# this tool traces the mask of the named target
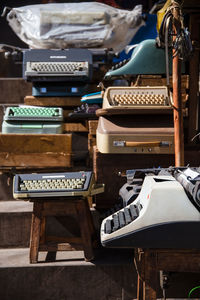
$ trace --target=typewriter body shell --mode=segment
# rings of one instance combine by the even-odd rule
[[[62,108],[38,107],[23,106],[23,105],[18,107],[7,107],[4,116],[2,126],[2,133],[16,133],[45,134],[59,134],[63,132],[63,112]]]
[[[151,175],[145,177],[141,190],[137,198],[132,203],[111,215],[103,220],[101,227],[101,242],[103,246],[117,248],[130,248],[134,247],[157,248],[200,248],[200,242],[198,238],[199,234],[200,218],[200,213],[188,197],[182,185],[172,176],[149,176]],[[113,230],[113,224],[114,216],[120,212],[124,213],[125,208],[129,210],[133,205],[137,211],[137,215],[132,220],[115,230]],[[110,228],[105,228],[110,224],[111,224]]]
[[[41,134],[59,134],[63,132],[63,124],[59,122],[41,122],[43,121],[37,122],[29,122],[17,121],[19,122],[13,121],[3,121],[2,126],[2,133],[6,133],[4,134],[11,133],[18,133]]]
[[[174,154],[174,131],[173,127],[160,127],[147,124],[141,124],[141,120],[139,123],[135,121],[135,115],[128,115],[126,116],[114,116],[106,117],[100,116],[97,129],[97,146],[98,150],[102,153],[114,153],[155,154]],[[154,141],[156,143],[154,146]],[[131,142],[130,144],[127,142]]]

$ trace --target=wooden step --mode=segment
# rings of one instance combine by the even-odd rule
[[[102,300],[132,300],[136,295],[136,272],[132,264],[133,254],[132,250],[119,251],[115,250],[109,251],[103,249],[97,253],[98,259],[93,263],[85,262],[83,258],[83,251],[77,251],[59,252],[55,258],[53,253],[42,253],[40,259],[40,263],[33,265],[29,264],[29,249],[4,249],[0,251],[0,280],[1,284],[0,295],[0,299],[5,300],[15,299],[26,300],[50,300],[48,299],[60,300],[64,299],[71,300],[81,299],[82,300],[93,300],[97,299]]]

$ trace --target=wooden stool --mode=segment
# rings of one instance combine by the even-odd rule
[[[158,272],[161,270],[167,272],[195,272],[199,273],[200,271],[199,264],[200,266],[200,250],[191,249],[185,250],[187,249],[143,249],[139,248],[135,250],[135,264],[138,275],[137,300],[157,300],[157,284]]]
[[[33,209],[31,229],[30,246],[30,263],[37,263],[38,259],[38,251],[56,251],[79,250],[84,250],[85,261],[89,261],[94,258],[93,247],[93,243],[92,239],[95,232],[91,214],[87,199],[81,197],[77,198],[73,198],[69,197],[63,198],[58,197],[56,198],[47,199],[43,198],[31,199],[33,202]],[[80,237],[69,237],[64,238],[58,237],[54,237],[49,240],[45,233],[46,217],[51,216],[57,217],[62,216],[71,216],[75,217],[80,229]]]

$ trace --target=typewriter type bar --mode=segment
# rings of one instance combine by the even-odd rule
[[[49,197],[54,197],[81,196],[85,197],[99,193],[104,191],[104,185],[95,186],[93,173],[89,171],[81,171],[79,172],[56,173],[26,174],[19,174],[15,175],[13,185],[13,195],[15,199],[22,198]]]
[[[153,87],[108,87],[104,95],[103,108],[120,108],[118,109],[127,108],[158,108],[171,109],[171,103],[168,95],[168,91],[166,86],[155,86]]]

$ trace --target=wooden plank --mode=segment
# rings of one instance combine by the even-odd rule
[[[64,123],[63,128],[64,132],[88,132],[88,130],[86,126],[84,125],[86,124],[78,123]]]
[[[71,158],[72,138],[71,134],[58,134],[54,135],[42,134],[0,134],[0,167],[29,167],[27,168],[35,167],[44,167],[48,168],[53,167],[71,167]]]
[[[94,257],[93,246],[92,240],[92,236],[94,233],[94,227],[88,203],[86,199],[83,199],[76,203],[76,207],[79,225],[80,227],[82,241],[82,245],[84,252],[85,259],[86,261],[90,261],[95,258]]]
[[[82,245],[76,244],[64,243],[57,244],[49,243],[50,244],[40,245],[39,247],[39,251],[48,251],[52,252],[57,251],[68,251],[83,250],[83,249]]]
[[[33,208],[32,220],[31,227],[30,246],[30,263],[37,263],[38,259],[38,252],[40,240],[40,235],[41,227],[42,215],[43,203],[35,202]]]
[[[66,107],[71,106],[69,107],[79,106],[81,105],[80,98],[81,97],[42,97],[26,96],[24,99],[24,104],[28,105],[43,106],[62,107]]]
[[[0,92],[1,90],[0,97],[0,103],[6,103],[13,104],[24,103],[24,97],[27,95],[32,93],[32,84],[25,81],[24,79],[20,78],[0,78]]]
[[[90,134],[88,134],[88,144],[89,158],[90,162],[89,160],[89,165],[93,166],[92,165],[93,153],[94,146],[96,146],[96,135]]]
[[[159,86],[166,85],[166,78],[164,78],[159,75],[140,75],[133,81],[132,81],[131,85],[134,86]],[[189,76],[187,75],[182,75],[181,77],[181,81],[182,81],[181,85],[183,89],[188,89],[189,87]],[[170,76],[170,87],[172,87],[172,76]]]
[[[46,236],[46,240],[48,243],[50,242],[59,243],[57,244],[62,243],[76,244],[81,246],[82,242],[81,237],[64,237],[52,236],[48,235]]]
[[[200,256],[200,252],[198,252],[193,250],[186,252],[176,252],[176,250],[172,251],[168,250],[170,251],[163,253],[158,251],[157,253],[157,257],[158,269],[168,271],[190,272],[199,272]]]
[[[45,200],[44,205],[43,217],[44,216],[59,216],[74,215],[76,214],[75,205],[75,198],[74,200],[70,200],[66,198],[64,201],[55,201],[53,198],[52,201],[46,202]]]
[[[13,197],[12,188],[11,188],[13,183],[12,181],[11,174],[1,173],[0,174],[0,201],[14,200],[13,199]]]
[[[2,152],[6,152],[6,151],[14,153],[37,153],[58,152],[65,150],[66,153],[70,153],[71,149],[71,134],[0,134],[0,151]]]
[[[96,135],[96,132],[98,124],[98,120],[89,120],[88,123],[89,130],[89,134],[94,135]]]

